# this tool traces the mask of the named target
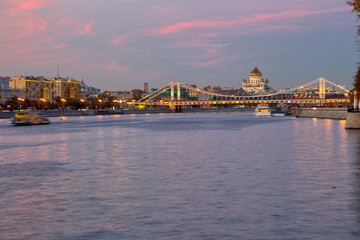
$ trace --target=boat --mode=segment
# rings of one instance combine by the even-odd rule
[[[16,126],[23,125],[39,125],[50,124],[50,121],[47,116],[43,115],[40,115],[36,113],[28,112],[17,112],[11,119],[11,124]]]
[[[285,116],[285,112],[281,111],[274,111],[274,113],[273,111],[271,115],[274,117],[284,117]]]
[[[258,105],[254,112],[255,116],[262,116],[266,117],[271,116],[271,110],[269,106],[264,104],[259,104],[261,105]]]
[[[94,110],[94,114],[97,115],[111,115],[124,114],[124,111],[121,109],[117,110],[107,109],[97,109],[99,110]]]

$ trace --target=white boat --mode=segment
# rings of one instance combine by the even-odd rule
[[[258,105],[254,112],[255,116],[262,116],[266,117],[271,116],[271,110],[269,106],[267,105],[262,104]]]
[[[273,113],[272,111],[272,116],[275,117],[284,117],[285,116],[285,112],[281,111],[274,111]]]

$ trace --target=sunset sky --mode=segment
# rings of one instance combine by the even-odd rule
[[[72,77],[78,80],[84,79],[87,84],[106,90],[120,90],[142,88],[144,82],[148,82],[150,88],[155,88],[172,80],[202,86],[215,86],[240,88],[244,76],[248,77],[256,61],[259,69],[275,89],[294,87],[321,77],[345,86],[350,90],[359,57],[356,51],[356,18],[344,0],[193,0],[0,0],[0,76],[30,75],[51,77],[56,76],[58,61],[62,77]]]

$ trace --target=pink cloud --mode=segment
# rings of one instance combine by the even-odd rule
[[[18,13],[18,11],[31,10],[33,10],[47,7],[54,6],[55,6],[56,2],[57,1],[38,0],[30,0],[26,1],[20,0],[2,0],[5,2],[9,5],[8,9],[7,9],[9,12]]]
[[[112,45],[118,46],[123,44],[127,41],[126,40],[125,36],[119,35],[116,36],[111,39],[110,39],[109,43]]]
[[[181,22],[158,29],[153,30],[154,33],[161,34],[166,34],[175,33],[186,30],[190,29],[203,28],[207,28],[214,29],[212,28],[220,29],[231,28],[243,25],[260,22],[264,22],[282,20],[287,20],[302,17],[313,15],[319,15],[331,13],[341,12],[350,10],[350,8],[346,6],[342,7],[315,11],[293,10],[289,10],[275,13],[255,14],[253,16],[240,19],[225,21],[203,21],[185,22]]]
[[[197,68],[213,67],[221,65],[226,62],[231,61],[238,58],[235,56],[231,56],[223,53],[223,49],[230,45],[226,43],[210,43],[204,42],[197,40],[191,40],[189,41],[185,41],[179,42],[175,44],[176,47],[187,48],[199,48],[202,53],[192,56],[190,61],[185,62],[183,64]]]
[[[166,13],[173,13],[179,11],[183,10],[182,9],[182,8],[175,6],[153,6],[152,8],[160,11]]]
[[[298,31],[298,32],[307,30],[311,29],[311,27],[307,27],[289,24],[283,24],[285,25],[277,24],[269,25],[263,24],[265,25],[255,27],[247,28],[243,31],[238,33],[240,35],[251,35],[258,34],[271,31],[280,31],[278,30],[287,31]]]
[[[197,22],[182,22],[159,29],[155,30],[155,33],[164,34],[174,33],[188,29],[193,28],[218,28],[223,27],[229,25],[230,22],[231,24],[231,21],[199,21]]]
[[[218,33],[204,33],[199,35],[201,36],[199,37],[208,38],[216,38],[222,36]]]
[[[128,67],[118,64],[116,61],[112,61],[106,65],[105,68],[109,70],[113,70],[120,73],[126,72],[128,71]]]
[[[64,43],[60,44],[56,44],[53,48],[55,50],[63,49],[64,48],[70,46],[67,44],[62,44]]]
[[[62,17],[59,21],[59,24],[64,25],[72,25],[73,23],[74,22],[67,19],[63,18]]]
[[[17,9],[20,10],[28,10],[37,9],[53,5],[51,2],[51,1],[33,0],[32,1],[28,1],[22,2],[18,5]]]
[[[238,58],[239,57],[231,56],[226,56],[222,57],[219,57],[211,60],[201,61],[192,61],[186,62],[183,64],[188,65],[197,68],[202,68],[213,67],[221,65],[226,62],[231,61],[232,61]]]
[[[90,19],[90,22],[86,24],[81,24],[78,26],[78,30],[77,34],[80,35],[91,35],[92,33],[92,26],[95,22],[95,20],[94,19]]]
[[[61,18],[58,23],[59,25],[70,26],[71,28],[75,28],[76,34],[77,35],[92,35],[93,33],[93,25],[95,22],[95,20],[94,19],[90,19],[88,23],[80,23],[73,21],[75,20],[64,19],[66,18]]]
[[[195,40],[191,40],[189,41],[184,41],[176,43],[177,46],[182,47],[197,47],[214,48],[223,48],[228,46],[228,44],[221,44],[207,43]]]
[[[229,46],[229,44],[218,44],[201,42],[201,41],[192,40],[190,41],[179,42],[175,44],[177,47],[186,48],[200,48],[203,52],[203,54],[199,55],[196,57],[194,58],[203,58],[208,59],[208,58],[221,55],[220,50],[224,48]]]

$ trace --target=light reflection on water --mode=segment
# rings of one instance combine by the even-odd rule
[[[360,163],[360,131],[345,131],[343,121],[315,119],[277,118],[256,118],[248,113],[203,113],[199,114],[172,114],[88,117],[53,118],[50,125],[19,128],[7,126],[8,122],[0,121],[0,239],[342,239],[356,239],[360,234]]]

